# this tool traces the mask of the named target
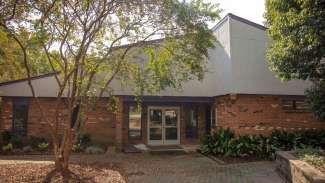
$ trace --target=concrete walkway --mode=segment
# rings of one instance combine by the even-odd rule
[[[126,157],[128,165],[125,168],[128,179],[130,183],[282,183],[282,180],[275,171],[275,166],[274,162],[267,162],[269,161],[226,165],[219,165],[214,161],[199,154],[193,153],[195,154],[177,155],[146,155],[142,154],[136,155],[129,159]]]
[[[259,162],[224,165],[219,165],[214,161],[206,157],[196,153],[177,155],[153,155],[146,153],[135,154],[109,153],[108,154],[98,155],[74,155],[70,158],[73,163],[100,164],[110,163],[118,165],[121,172],[127,179],[129,183],[284,183],[275,171],[275,163],[267,161]],[[53,163],[51,156],[0,156],[0,165],[23,163]]]

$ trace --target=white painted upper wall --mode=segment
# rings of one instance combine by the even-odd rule
[[[292,95],[303,95],[305,90],[311,83],[304,81],[299,81],[281,82],[268,68],[265,54],[268,46],[269,41],[266,34],[266,31],[257,27],[247,24],[247,20],[241,21],[241,18],[233,15],[228,15],[218,23],[214,29],[214,33],[218,40],[215,48],[209,51],[209,60],[207,66],[208,70],[203,81],[190,81],[184,84],[182,90],[168,89],[157,94],[159,96],[205,96],[209,97],[234,93],[241,94],[269,94]],[[55,97],[57,93],[58,87],[56,82],[54,76],[50,76],[33,80],[32,82],[36,91],[37,96],[42,97]],[[0,86],[0,96],[32,96],[26,81],[23,81]],[[133,95],[132,87],[124,88],[116,79],[112,84],[115,94],[120,95]]]
[[[266,58],[266,51],[270,41],[268,38],[266,31],[243,22],[233,18],[230,18],[230,36],[232,71],[232,85],[229,93],[259,94],[278,94],[299,95],[303,95],[306,88],[310,86],[310,82],[299,80],[294,80],[287,82],[283,82],[274,75],[276,74],[269,70]]]

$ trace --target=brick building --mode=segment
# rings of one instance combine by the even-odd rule
[[[304,90],[310,86],[310,82],[297,80],[286,82],[282,82],[268,69],[265,54],[269,41],[267,37],[265,27],[228,13],[213,29],[219,42],[209,53],[208,71],[203,81],[191,81],[184,84],[182,91],[167,89],[154,96],[147,95],[143,97],[143,104],[141,112],[135,109],[136,103],[131,91],[121,88],[117,85],[112,86],[115,90],[119,99],[118,109],[116,113],[109,112],[106,107],[107,96],[100,99],[95,110],[87,112],[88,120],[85,125],[84,132],[90,133],[96,141],[118,144],[140,143],[152,145],[198,144],[201,137],[217,127],[231,128],[238,134],[269,134],[275,129],[292,131],[324,128],[323,122],[317,120],[310,111],[304,96]],[[25,79],[0,84],[1,108],[0,131],[8,130],[25,135],[47,136],[48,132],[47,125],[43,122]],[[53,73],[32,78],[33,85],[45,111],[48,116],[53,116],[55,111],[54,102],[58,87]],[[63,98],[59,114],[59,120],[64,120],[66,113]]]

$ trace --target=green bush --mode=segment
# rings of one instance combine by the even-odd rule
[[[240,136],[237,138],[236,139],[234,144],[236,147],[236,155],[241,156],[246,156],[254,154],[257,151],[258,141],[259,140],[257,136],[253,135],[243,135],[245,136]]]
[[[232,148],[235,146],[232,145],[234,138],[234,132],[229,129],[219,129],[214,133],[210,135],[207,135],[203,138],[201,147],[200,148],[201,152],[209,154],[209,153],[216,154],[223,154],[227,156],[232,155],[233,155],[234,151]]]
[[[23,138],[20,136],[16,135],[12,135],[10,141],[10,142],[13,146],[15,148],[22,148],[24,146],[23,142]]]
[[[42,137],[30,136],[28,139],[27,144],[32,147],[34,148],[38,148],[38,145],[42,143],[47,143],[47,140],[46,139]]]
[[[325,131],[317,130],[309,130],[296,134],[299,135],[300,135],[300,143],[304,144],[306,146],[316,148],[320,147],[320,148],[324,149],[325,147]]]
[[[38,149],[41,151],[46,151],[48,149],[49,145],[49,143],[43,142],[39,144],[38,145]]]
[[[255,152],[258,157],[265,159],[274,159],[275,157],[275,152],[276,150],[272,140],[270,137],[263,136],[259,136],[258,144],[256,152]]]
[[[83,149],[81,145],[79,144],[75,144],[74,146],[73,144],[72,151],[78,153],[79,153],[83,151]]]
[[[91,145],[91,138],[90,134],[81,134],[80,136],[79,134],[78,143],[82,148],[86,148],[86,147]]]
[[[298,158],[311,164],[317,166],[323,166],[325,163],[325,161],[324,152],[323,152],[318,149],[311,148],[307,148],[305,149],[299,149],[296,151]]]
[[[6,153],[11,152],[12,152],[13,148],[13,146],[10,142],[9,144],[2,146],[2,151]]]
[[[284,131],[274,131],[270,136],[244,135],[236,137],[232,131],[228,129],[220,129],[215,132],[211,134],[206,135],[202,140],[200,149],[202,153],[207,154],[211,154],[229,156],[251,156],[253,155],[265,159],[271,159],[275,157],[275,150],[292,150],[310,147],[315,148],[320,148],[324,147],[325,141],[325,131],[320,131],[312,130],[300,132],[291,133]]]
[[[311,109],[317,117],[321,120],[325,120],[325,81],[321,81],[323,82],[315,82],[311,88],[306,90],[306,94],[309,101],[311,105]]]
[[[1,133],[2,143],[4,144],[8,144],[10,142],[11,136],[11,132],[6,130]]]
[[[277,130],[273,132],[270,137],[272,140],[273,144],[277,149],[282,150],[290,150],[300,148],[301,145],[300,140],[300,136],[294,133],[291,133],[284,131]]]

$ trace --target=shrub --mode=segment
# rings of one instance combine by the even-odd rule
[[[252,155],[256,153],[258,149],[259,141],[260,140],[258,136],[252,135],[243,135],[245,136],[240,136],[237,138],[236,139],[234,144],[236,149],[236,155],[239,156],[245,156]]]
[[[311,148],[308,148],[304,149],[300,149],[296,151],[298,158],[303,160],[304,161],[313,165],[319,166],[323,166],[325,163],[325,158],[323,153],[318,149]]]
[[[48,149],[49,145],[49,143],[41,142],[43,143],[38,144],[38,149],[41,151],[46,151]]]
[[[259,136],[258,147],[257,145],[256,155],[261,158],[266,159],[274,159],[275,157],[275,152],[276,150],[271,138],[269,137],[263,136]]]
[[[248,156],[255,155],[261,158],[266,159],[273,159],[275,156],[275,150],[292,150],[310,147],[317,148],[324,147],[325,141],[325,131],[318,131],[312,130],[300,132],[291,133],[284,131],[275,131],[269,136],[246,135],[235,137],[233,132],[229,129],[225,130],[221,129],[211,134],[207,135],[202,139],[202,143],[200,149],[202,153],[209,154],[217,154],[227,156]]]
[[[2,143],[4,144],[8,144],[10,142],[11,136],[11,132],[6,130],[1,133]]]
[[[206,135],[202,140],[202,144],[200,148],[201,152],[204,153],[209,154],[207,153],[218,154],[223,154],[227,156],[232,155],[235,153],[233,149],[230,147],[234,147],[231,144],[233,143],[234,137],[234,132],[229,129],[218,129],[217,131],[212,134]]]
[[[30,136],[28,139],[27,144],[32,147],[34,148],[38,148],[38,145],[42,143],[47,143],[47,140],[46,139],[42,137]]]
[[[300,135],[300,143],[304,145],[305,146],[316,148],[318,147],[325,148],[325,131],[317,130],[307,130],[309,131],[305,131],[298,134],[296,135]]]
[[[9,144],[2,146],[2,151],[6,153],[11,152],[12,152],[13,148],[13,146],[10,142]]]
[[[80,136],[79,134],[78,143],[79,145],[80,143],[80,146],[84,148],[90,145],[91,145],[91,138],[90,134],[81,134]]]
[[[315,82],[311,88],[306,90],[306,94],[308,99],[309,100],[311,105],[311,109],[317,117],[321,120],[325,120],[325,81],[321,81],[323,82]]]
[[[73,144],[72,150],[73,152],[77,152],[78,153],[83,151],[83,149],[80,144],[75,144],[74,146]]]
[[[15,148],[22,148],[23,146],[23,140],[21,136],[16,135],[12,135],[10,141],[10,142],[13,146]]]
[[[272,132],[271,136],[270,136],[274,145],[276,149],[281,150],[289,150],[296,149],[301,147],[300,138],[300,136],[293,133],[288,133],[290,132],[275,130],[277,131]]]
[[[105,153],[105,152],[104,148],[101,147],[97,145],[93,145],[88,147],[85,149],[85,152],[88,154],[98,154]]]

